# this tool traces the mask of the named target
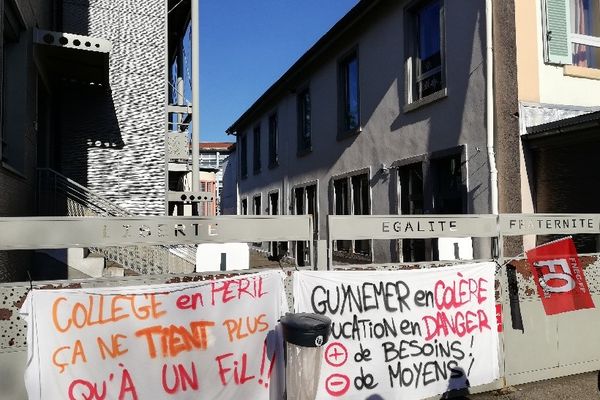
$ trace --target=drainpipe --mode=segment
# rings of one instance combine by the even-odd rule
[[[192,7],[191,14],[191,42],[192,64],[192,75],[191,79],[192,87],[192,124],[193,128],[192,139],[192,190],[196,192],[200,191],[199,156],[200,128],[200,93],[199,89],[200,85],[200,67],[199,63],[200,59],[199,54],[200,39],[199,26],[199,0],[191,0]]]
[[[490,168],[490,188],[491,214],[499,214],[498,197],[498,172],[496,166],[494,143],[494,92],[493,69],[494,65],[493,42],[493,29],[492,24],[493,20],[492,11],[493,11],[492,0],[486,0],[486,93],[486,116],[487,114],[486,122],[488,163]]]

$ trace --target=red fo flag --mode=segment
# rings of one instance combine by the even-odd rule
[[[546,314],[550,315],[582,309],[595,308],[590,294],[573,240],[569,237],[534,248],[526,253],[536,284],[539,296],[541,297]]]

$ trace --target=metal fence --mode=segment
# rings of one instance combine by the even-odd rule
[[[392,240],[453,237],[487,238],[497,242],[494,259],[498,262],[496,281],[496,301],[501,306],[504,329],[502,334],[501,369],[502,380],[497,387],[593,370],[600,368],[600,341],[596,340],[596,332],[600,331],[600,312],[595,309],[549,317],[544,314],[528,265],[521,255],[514,258],[504,257],[504,240],[514,236],[523,236],[523,240],[550,235],[600,235],[600,214],[509,214],[505,215],[434,215],[414,217],[392,215],[386,216],[329,216],[327,237],[328,247],[327,265],[332,268],[331,250],[335,240]],[[313,246],[312,221],[310,216],[221,216],[212,218],[140,217],[0,218],[0,250],[70,247],[93,247],[164,246],[205,243],[288,241],[308,241]],[[9,284],[0,284],[0,331],[0,353],[24,352],[25,346],[25,327],[18,315],[18,310],[29,290],[34,287],[60,287],[119,286],[201,280],[252,272],[241,272],[170,275],[162,274],[120,278]],[[581,257],[586,278],[595,301],[600,303],[600,254],[588,254]],[[351,268],[385,268],[389,269],[422,268],[456,263],[434,261],[415,264],[389,263],[384,266],[360,265]],[[517,329],[514,323],[515,303],[520,307],[521,328]],[[510,267],[514,276],[507,276]]]

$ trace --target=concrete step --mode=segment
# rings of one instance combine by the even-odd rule
[[[89,257],[89,250],[82,248],[69,248],[67,251],[67,264],[72,268],[90,277],[102,277],[105,267],[105,261],[103,257]]]

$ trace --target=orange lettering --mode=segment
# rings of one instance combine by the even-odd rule
[[[97,337],[97,341],[101,356],[104,361],[106,358],[106,352],[113,359],[128,352],[128,348],[123,350],[120,348],[121,344],[118,339],[123,339],[127,337],[126,335],[118,334],[112,334],[111,337],[111,346],[109,347],[104,341],[101,337]]]
[[[59,297],[54,301],[52,310],[53,322],[56,329],[58,331],[62,333],[66,332],[69,328],[71,324],[71,320],[67,320],[67,324],[64,328],[59,325],[58,318],[58,304],[63,301],[64,301],[68,300],[64,297]]]
[[[65,369],[65,367],[69,364],[65,363],[58,363],[57,358],[58,354],[64,350],[67,350],[71,348],[68,346],[64,346],[59,348],[54,352],[52,356],[52,360],[53,364],[59,368],[59,373],[63,373]]]
[[[145,337],[148,347],[148,351],[150,358],[156,358],[157,352],[154,335],[160,342],[161,351],[164,357],[168,356],[173,357],[182,352],[186,351],[190,351],[194,349],[205,350],[208,345],[208,341],[207,328],[216,325],[211,321],[196,321],[189,324],[191,329],[187,330],[184,326],[171,325],[167,327],[159,325],[141,329],[135,332],[136,337]]]

